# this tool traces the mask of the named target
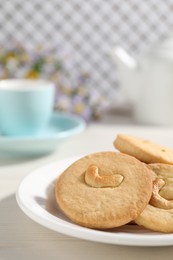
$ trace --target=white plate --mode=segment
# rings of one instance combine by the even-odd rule
[[[53,151],[63,142],[68,138],[83,131],[86,126],[85,121],[81,118],[77,116],[66,113],[54,112],[48,125],[43,132],[38,135],[26,136],[21,136],[17,137],[13,136],[6,136],[0,133],[0,154],[4,155],[21,156],[30,156],[43,155],[49,153]]]
[[[122,227],[104,231],[94,230],[79,226],[73,223],[61,212],[56,203],[54,193],[54,184],[56,179],[61,172],[68,166],[79,158],[71,158],[73,159],[58,162],[47,165],[31,173],[25,177],[19,186],[16,194],[16,198],[19,205],[22,210],[32,219],[38,223],[48,228],[61,233],[71,236],[87,240],[100,242],[119,245],[142,246],[164,246],[173,245],[173,234],[164,234],[147,230],[137,226],[138,225],[126,225]]]

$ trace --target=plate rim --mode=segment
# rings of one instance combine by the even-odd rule
[[[128,232],[119,231],[119,233],[116,233],[107,231],[97,230],[86,228],[59,218],[57,216],[53,215],[45,209],[40,206],[39,210],[33,211],[31,208],[27,207],[25,202],[21,196],[21,190],[26,184],[29,179],[37,176],[37,178],[41,176],[50,176],[50,172],[46,173],[45,172],[46,169],[53,168],[59,166],[60,164],[64,164],[64,169],[73,162],[82,157],[83,156],[73,157],[55,162],[52,162],[36,169],[25,176],[20,182],[16,192],[16,199],[17,203],[22,211],[30,218],[39,224],[47,228],[60,233],[63,234],[80,239],[84,239],[84,240],[104,243],[109,244],[129,246],[169,246],[173,245],[173,233],[166,234],[152,231],[148,231],[153,234],[140,234],[142,233],[135,234]],[[56,172],[57,179],[62,171],[60,172]],[[45,215],[40,214],[40,208],[43,214]],[[47,187],[52,183],[47,183]],[[55,177],[52,173],[52,178]]]

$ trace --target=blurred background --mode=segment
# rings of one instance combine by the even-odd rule
[[[0,8],[1,12],[0,17],[0,78],[24,77],[29,78],[47,78],[55,81],[57,86],[56,108],[61,110],[70,111],[82,115],[86,120],[99,119],[103,111],[122,108],[126,106],[123,101],[124,99],[116,68],[108,54],[111,48],[115,45],[120,45],[133,55],[138,56],[151,46],[153,43],[158,41],[167,35],[172,28],[173,22],[173,0],[150,0],[144,1],[132,0],[128,1],[122,0],[90,0],[86,1],[72,0],[68,1],[52,0],[47,1],[37,0],[0,0]]]

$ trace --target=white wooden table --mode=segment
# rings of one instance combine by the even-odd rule
[[[117,133],[122,132],[135,135],[137,134],[173,148],[173,128],[144,127],[135,125],[117,124],[116,122],[111,124],[105,123],[97,123],[89,125],[83,133],[70,139],[61,146],[60,149],[47,156],[33,159],[29,159],[0,158],[0,260],[4,260],[11,259],[15,260],[22,259],[30,259],[35,260],[42,259],[49,259],[64,260],[69,259],[73,260],[98,259],[125,259],[132,260],[155,259],[160,260],[173,259],[173,247],[139,247],[121,246],[92,242],[70,237],[50,230],[36,223],[26,216],[17,205],[15,197],[15,193],[19,184],[23,178],[33,170],[51,162],[69,158],[71,157],[98,151],[110,150],[114,150],[112,143]]]

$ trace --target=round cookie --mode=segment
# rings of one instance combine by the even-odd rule
[[[121,152],[128,154],[135,157],[141,161],[147,163],[160,163],[173,164],[173,151],[167,148],[154,143],[148,140],[146,140],[139,138],[127,135],[122,134],[118,134],[117,137],[114,142],[114,146]]]
[[[158,208],[148,204],[145,209],[142,213],[134,222],[139,225],[151,230],[165,233],[169,233],[173,232],[173,209],[171,209],[167,210]]]
[[[63,172],[56,182],[55,189],[56,199],[59,206],[66,216],[67,216],[74,222],[85,227],[100,229],[107,229],[123,225],[135,219],[144,210],[150,199],[152,191],[152,182],[151,173],[147,166],[131,156],[114,152],[99,152],[84,157],[76,161]]]
[[[161,164],[158,163],[154,164],[149,164],[148,167],[156,174],[156,178],[154,182],[153,193],[150,202],[141,214],[135,221],[138,225],[144,226],[146,228],[156,231],[168,233],[173,232],[173,165]]]
[[[159,192],[160,195],[164,198],[168,200],[173,200],[173,165],[170,165],[158,163],[154,163],[152,164],[148,164],[148,167],[154,172],[157,177],[158,178],[163,179],[165,183],[164,184],[164,185]]]

